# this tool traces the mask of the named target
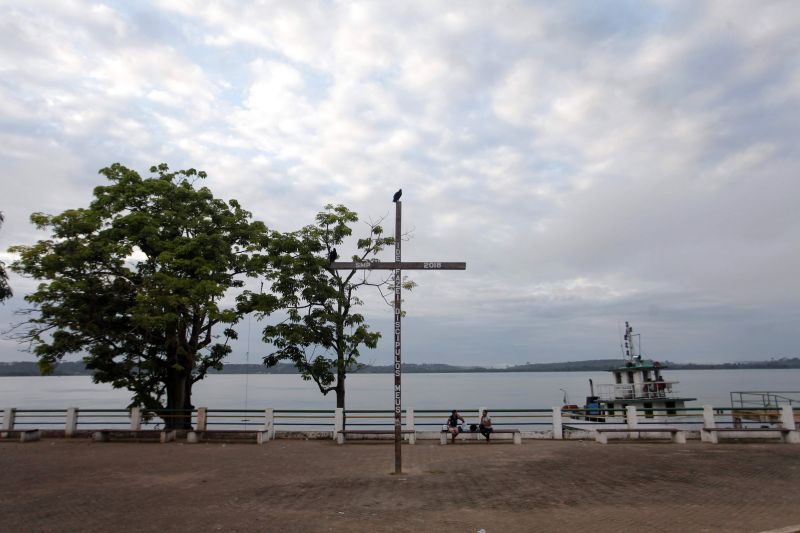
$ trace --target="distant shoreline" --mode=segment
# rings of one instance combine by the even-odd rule
[[[502,373],[525,372],[604,372],[623,363],[621,359],[594,360],[554,363],[537,363],[511,366],[506,368],[497,368],[440,364],[403,364],[403,373]],[[800,357],[759,361],[713,364],[692,364],[676,363],[665,361],[661,366],[675,370],[743,370],[766,369],[800,369]],[[259,364],[230,363],[225,365],[222,371],[212,371],[208,374],[298,374],[293,365],[283,363],[269,368]],[[32,362],[0,363],[0,377],[29,376],[39,376],[38,365]],[[82,362],[63,362],[56,367],[53,375],[58,376],[81,375],[91,375],[91,371],[86,369]],[[394,367],[390,365],[365,365],[354,373],[369,374],[389,374],[393,372]]]

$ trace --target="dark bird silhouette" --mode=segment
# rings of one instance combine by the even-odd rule
[[[402,195],[402,189],[399,189],[394,195],[392,201],[396,203],[396,201],[397,203]]]
[[[339,257],[337,252],[335,248],[329,252],[329,261],[332,263]]]

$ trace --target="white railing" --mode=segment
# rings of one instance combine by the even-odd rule
[[[605,401],[612,401],[618,399],[662,399],[674,397],[677,392],[674,386],[679,382],[660,382],[647,382],[639,384],[603,384],[595,386],[595,390],[599,399]]]
[[[800,420],[800,410],[788,405],[760,409],[768,419],[749,420],[752,409],[701,407],[677,407],[667,410],[666,417],[655,409],[629,406],[610,409],[603,407],[576,408],[554,407],[549,409],[523,408],[504,409],[496,408],[491,411],[494,426],[519,429],[523,437],[529,439],[578,439],[586,437],[586,432],[597,432],[601,429],[627,427],[634,433],[640,428],[652,428],[669,420],[670,426],[677,426],[708,442],[716,442],[715,432],[728,432],[729,437],[758,438],[772,438],[777,431],[785,442],[800,443],[797,424]],[[84,437],[96,431],[138,432],[158,430],[157,417],[151,420],[141,409],[23,409],[8,407],[0,409],[0,440],[16,438],[19,431],[40,429],[44,437]],[[282,438],[335,438],[339,430],[343,429],[344,414],[340,408],[333,410],[260,409],[254,410],[206,409],[201,407],[192,411],[193,431],[214,432],[217,428],[223,433],[231,428],[252,432],[269,431],[269,441],[280,432]],[[412,431],[417,438],[439,439],[442,424],[450,410],[426,409],[415,411],[408,407],[404,412],[404,429]],[[384,429],[393,427],[393,410],[352,410],[347,413],[348,427]],[[478,420],[484,408],[459,410],[467,420],[466,426]],[[764,429],[765,422],[774,427]]]

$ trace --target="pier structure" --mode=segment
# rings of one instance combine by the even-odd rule
[[[132,439],[170,442],[179,440],[192,443],[210,440],[232,440],[264,444],[275,439],[295,438],[306,439],[332,439],[340,443],[364,439],[395,440],[395,410],[347,410],[348,425],[353,431],[343,432],[344,411],[340,408],[323,410],[267,408],[263,409],[218,409],[199,407],[188,413],[177,413],[166,410],[150,411],[139,409],[93,409],[72,407],[59,409],[30,409],[7,407],[0,411],[0,440],[36,441],[40,438],[71,438],[92,437],[96,440]],[[796,423],[800,410],[794,406],[784,405],[769,408],[769,422],[742,422],[739,408],[706,406],[696,408],[683,408],[675,415],[657,422],[645,410],[629,406],[600,423],[595,413],[580,409],[548,408],[492,408],[493,426],[499,430],[491,441],[520,443],[524,441],[592,439],[606,443],[609,437],[615,440],[669,438],[677,444],[691,438],[707,443],[738,439],[779,439],[783,443],[800,444],[800,432]],[[412,444],[421,440],[438,440],[449,411],[438,409],[417,409],[407,407],[401,411],[401,441]],[[467,421],[459,441],[484,440],[479,432],[469,431],[469,426],[477,422],[483,409],[458,409]],[[191,415],[193,430],[165,433],[163,429],[166,417]]]

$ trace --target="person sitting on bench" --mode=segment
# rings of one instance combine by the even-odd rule
[[[479,429],[480,433],[486,438],[487,444],[490,439],[490,435],[493,431],[491,418],[488,415],[488,411],[483,409],[482,415],[480,420]]]
[[[451,435],[452,443],[454,443],[455,439],[461,431],[459,423],[464,423],[465,421],[463,417],[456,411],[458,410],[453,410],[450,416],[447,421],[448,430]]]

